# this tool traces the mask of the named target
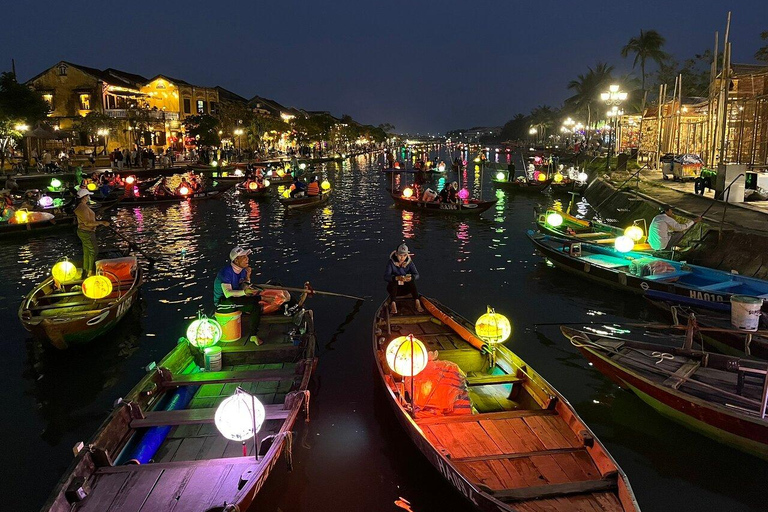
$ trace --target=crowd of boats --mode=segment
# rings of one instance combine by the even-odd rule
[[[309,285],[295,297],[296,307],[263,315],[258,337],[264,344],[254,344],[226,319],[201,316],[188,329],[184,338],[121,400],[91,440],[77,448],[75,459],[43,508],[52,511],[191,510],[244,511],[251,504],[282,452],[291,450],[292,431],[300,415],[309,421],[310,379],[317,362],[313,312],[304,306],[313,291]],[[480,510],[565,510],[639,511],[629,479],[569,401],[504,343],[512,333],[508,319],[492,310],[473,323],[434,298],[421,296],[420,301],[400,300],[395,315],[387,298],[372,320],[372,345],[378,376],[399,422],[421,452],[459,493]],[[768,281],[689,264],[671,251],[653,251],[647,243],[648,229],[643,220],[622,228],[571,214],[570,208],[549,208],[536,211],[535,226],[527,235],[536,251],[558,268],[605,285],[640,294],[672,321],[644,326],[669,333],[669,344],[653,344],[617,337],[615,331],[586,323],[579,329],[563,325],[562,334],[601,372],[666,416],[702,434],[763,459],[768,459],[768,337],[762,326]],[[88,342],[108,332],[136,301],[144,270],[135,254],[102,253],[95,276],[85,277],[75,264],[63,259],[23,300],[18,314],[26,329],[60,349]],[[329,200],[330,184],[312,179],[310,169],[260,169],[251,166],[217,170],[209,184],[189,174],[170,184],[164,198],[144,194],[146,182],[125,180],[100,198],[104,209],[130,202],[206,200],[229,189],[254,200],[275,196],[288,208],[305,208]],[[447,180],[446,164],[420,162],[416,170],[401,166],[384,169],[393,203],[398,207],[447,215],[480,214],[497,202],[472,197],[461,181],[466,159],[451,162],[458,187]],[[493,184],[512,192],[540,194],[545,190],[577,193],[587,180],[583,173],[536,165],[517,174],[514,167],[478,161],[481,170],[493,172]],[[440,190],[431,192],[425,174],[436,176]]]

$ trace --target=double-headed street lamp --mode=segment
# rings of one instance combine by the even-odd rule
[[[618,90],[620,89],[619,85],[613,84],[609,86],[609,91],[601,93],[601,100],[605,102],[609,106],[613,107],[608,114],[609,119],[618,116],[619,109],[619,105],[627,99],[628,93]],[[610,169],[611,145],[611,140],[613,129],[609,134],[608,152],[606,162],[606,174]]]

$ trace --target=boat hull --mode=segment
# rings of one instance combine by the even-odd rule
[[[487,201],[481,201],[466,203],[449,203],[427,202],[405,199],[396,194],[390,193],[391,196],[396,205],[403,208],[416,211],[421,211],[437,213],[463,215],[477,215],[486,211],[496,204],[497,200]]]
[[[327,202],[330,199],[331,191],[325,192],[317,196],[307,196],[299,198],[280,198],[280,202],[288,209],[297,209],[310,208]]]

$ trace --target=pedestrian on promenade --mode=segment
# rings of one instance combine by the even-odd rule
[[[698,217],[693,220],[688,221],[681,224],[675,220],[673,210],[670,205],[665,205],[661,207],[661,213],[654,217],[648,229],[648,244],[655,250],[664,250],[674,248],[681,240],[686,231],[696,223],[700,222],[702,218]]]

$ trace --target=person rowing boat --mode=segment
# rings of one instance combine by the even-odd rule
[[[690,227],[701,221],[701,217],[698,217],[693,220],[682,223],[678,223],[675,219],[673,210],[670,205],[665,205],[661,207],[661,213],[653,218],[648,230],[648,244],[655,250],[661,250],[670,249],[676,246]]]
[[[390,299],[390,314],[397,314],[396,300],[399,295],[410,294],[414,301],[416,311],[420,313],[423,312],[415,282],[420,276],[418,271],[411,258],[411,254],[406,244],[401,244],[397,249],[391,253],[385,272],[384,279],[387,283],[387,289]]]
[[[98,226],[109,226],[109,221],[100,221],[96,219],[95,212],[89,207],[89,197],[94,194],[83,187],[77,191],[78,204],[74,211],[77,219],[77,234],[81,241],[83,252],[83,268],[84,278],[92,275],[95,271],[95,262],[98,251],[98,241],[96,235],[96,230]]]

